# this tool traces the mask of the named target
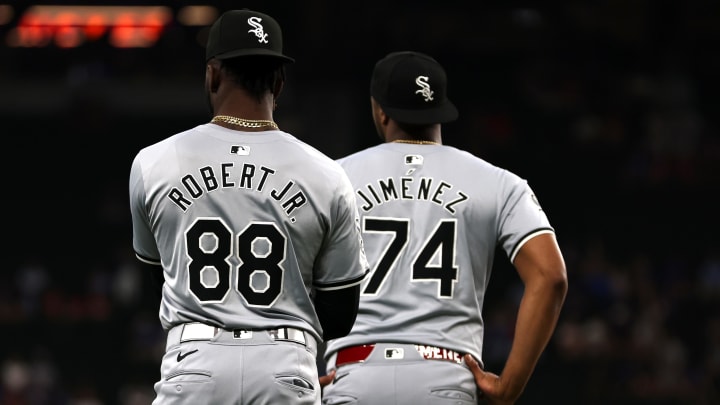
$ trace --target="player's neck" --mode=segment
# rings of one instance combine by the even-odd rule
[[[218,125],[231,129],[249,132],[273,130],[278,129],[278,125],[273,121],[272,112],[267,109],[263,110],[253,109],[218,109],[210,122]]]
[[[387,134],[384,140],[388,143],[400,143],[423,144],[431,144],[438,145],[442,144],[442,139],[440,134],[433,136],[412,136],[408,134],[402,133],[395,133],[393,134]]]
[[[385,141],[389,143],[393,142],[396,143],[434,144],[442,144],[441,129],[440,124],[436,124],[420,126],[409,126],[401,125],[391,120],[385,128]]]
[[[224,97],[218,97],[215,101],[213,110],[214,111],[212,123],[231,129],[246,131],[265,131],[274,129],[278,129],[273,119],[274,104],[275,100],[271,92],[267,92],[259,102],[252,96],[243,91],[235,91],[223,93]]]
[[[248,119],[227,115],[215,115],[210,122],[227,128],[245,131],[258,131],[275,130],[279,129],[278,125],[272,120],[264,120]]]

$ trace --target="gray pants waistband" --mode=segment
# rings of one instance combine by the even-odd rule
[[[315,354],[317,351],[317,344],[314,338],[311,334],[300,329],[289,327],[284,327],[264,330],[248,329],[236,329],[228,330],[197,322],[177,325],[169,330],[167,337],[166,350],[173,346],[183,342],[192,341],[206,341],[214,339],[217,335],[222,333],[232,335],[232,338],[240,340],[252,338],[254,333],[267,333],[272,338],[277,341],[287,341],[297,343],[305,346]]]

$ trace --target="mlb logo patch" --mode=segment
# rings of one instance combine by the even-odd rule
[[[404,349],[402,348],[389,348],[385,349],[385,359],[392,359],[390,360],[399,359],[403,359],[404,357]]]
[[[245,156],[250,154],[250,150],[248,146],[240,145],[232,145],[231,148],[230,153],[232,154],[241,155],[245,155]]]
[[[236,339],[251,339],[253,334],[253,331],[249,330],[245,330],[235,329],[237,330],[233,330],[233,338]]]
[[[405,164],[408,165],[422,165],[424,160],[423,156],[419,155],[406,155],[405,158]]]

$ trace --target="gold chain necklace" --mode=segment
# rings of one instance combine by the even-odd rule
[[[440,145],[440,143],[434,141],[414,140],[399,139],[391,141],[391,143],[404,143],[409,144],[428,145]]]
[[[240,118],[232,116],[224,115],[217,115],[212,118],[211,123],[222,122],[237,126],[249,128],[261,128],[268,127],[276,130],[280,127],[273,121],[269,120],[252,120]]]

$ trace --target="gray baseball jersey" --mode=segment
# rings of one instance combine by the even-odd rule
[[[356,322],[350,335],[328,342],[325,354],[326,361],[342,347],[381,342],[392,342],[435,346],[472,354],[480,360],[483,348],[483,302],[493,263],[496,246],[501,246],[512,262],[519,248],[535,235],[554,231],[527,182],[515,174],[491,164],[469,153],[450,146],[383,143],[338,160],[348,174],[354,188],[360,214],[366,254],[372,271],[363,282],[360,308]]]
[[[313,290],[345,288],[360,283],[367,269],[363,251],[354,193],[344,172],[336,162],[288,133],[278,130],[259,133],[230,130],[214,124],[203,124],[142,149],[132,162],[129,187],[133,229],[133,245],[138,258],[149,263],[162,264],[165,276],[159,315],[163,327],[168,330],[175,325],[190,322],[202,322],[225,329],[241,328],[266,329],[282,325],[306,330],[321,340],[322,330],[314,309],[311,296]]]

